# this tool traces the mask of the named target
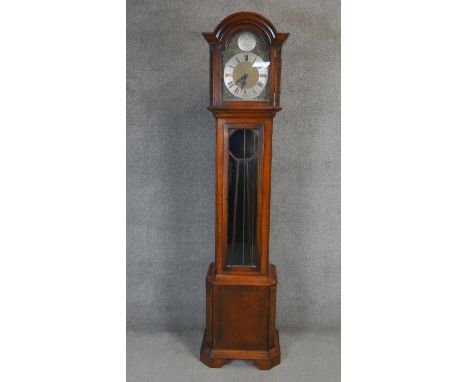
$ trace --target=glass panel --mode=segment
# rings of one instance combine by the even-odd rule
[[[268,45],[264,38],[258,34],[247,30],[242,30],[231,37],[226,43],[221,51],[222,59],[222,66],[221,70],[222,82],[222,95],[224,100],[235,101],[267,101],[268,99],[270,52]]]
[[[229,128],[228,133],[229,138],[228,147],[228,243],[227,266],[250,266],[255,267],[257,263],[257,201],[259,154],[259,128],[245,129]]]

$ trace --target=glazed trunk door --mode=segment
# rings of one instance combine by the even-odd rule
[[[246,124],[225,124],[224,128],[225,168],[226,175],[225,182],[225,224],[226,234],[225,239],[224,270],[233,270],[256,271],[260,270],[260,250],[261,184],[261,174],[263,155],[263,126]]]

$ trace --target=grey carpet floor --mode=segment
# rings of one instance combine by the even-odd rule
[[[252,362],[244,361],[229,361],[220,369],[210,369],[199,361],[198,356],[203,333],[201,331],[179,332],[127,333],[127,382],[171,382],[198,381],[209,382],[252,381],[285,382],[289,381],[302,382],[340,382],[340,335],[338,331],[295,332],[280,330],[280,340],[282,357],[281,364],[268,371],[261,371],[255,368]]]

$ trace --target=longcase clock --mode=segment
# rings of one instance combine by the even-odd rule
[[[206,327],[200,354],[201,361],[211,367],[222,367],[226,359],[251,359],[259,369],[270,369],[280,363],[280,349],[279,336],[276,326],[276,290],[277,284],[276,267],[269,260],[270,188],[273,120],[280,107],[281,46],[288,37],[288,33],[278,33],[270,21],[258,14],[243,12],[226,17],[212,33],[203,33],[210,46],[210,109],[216,120],[216,177],[215,262],[210,265],[206,279]]]

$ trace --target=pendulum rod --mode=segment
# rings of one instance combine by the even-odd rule
[[[256,172],[255,160],[257,160],[257,147],[256,136],[255,131],[253,135],[254,154],[253,158],[252,179],[252,200],[251,223],[250,227],[251,231],[251,264],[254,265],[254,242],[256,237],[254,230],[256,226],[255,224],[255,214],[256,210],[255,195],[255,186],[257,181]]]
[[[251,212],[250,187],[251,181],[251,180],[249,176],[249,164],[251,161],[251,159],[248,159],[246,165],[246,175],[247,183],[246,187],[247,193],[247,218],[246,220],[248,225],[247,230],[247,241],[248,241],[251,240],[251,218],[250,220]],[[247,261],[251,266],[251,261],[248,259],[251,259],[251,255],[249,250],[249,246],[248,246],[247,250],[248,252]],[[247,246],[249,243],[247,242]]]
[[[243,175],[243,207],[242,228],[242,265],[245,265],[245,206],[246,180],[246,129],[244,129],[243,132],[243,146],[244,144],[243,151],[243,164],[244,168]]]
[[[234,193],[233,219],[232,231],[231,252],[231,257],[232,261],[235,261],[235,248],[236,226],[237,215],[238,195],[239,173],[239,161],[233,156],[231,152],[229,152],[234,161],[236,170]]]

